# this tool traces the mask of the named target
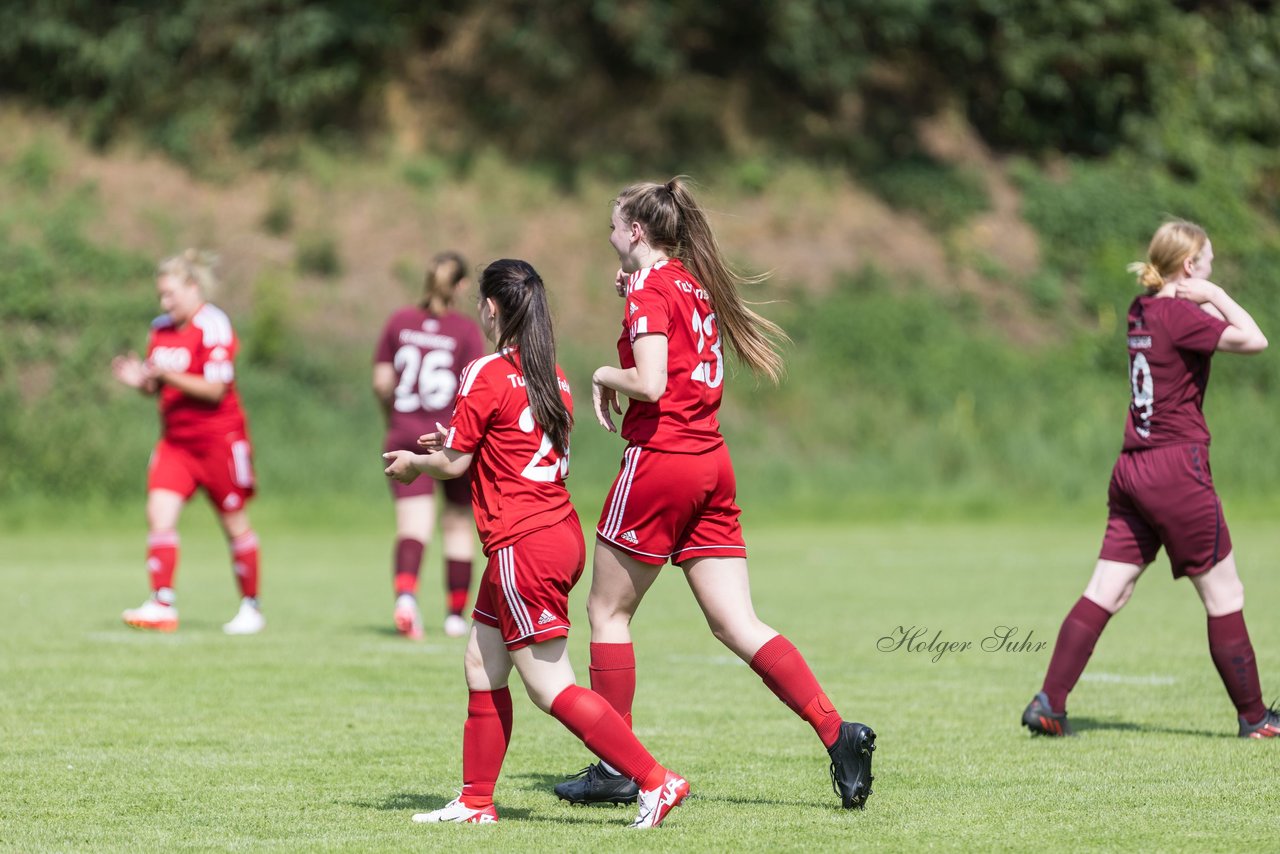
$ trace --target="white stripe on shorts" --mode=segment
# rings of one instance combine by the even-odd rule
[[[516,587],[515,574],[514,548],[509,546],[499,550],[499,572],[500,580],[508,608],[522,637],[528,636],[534,633],[534,627]]]
[[[625,512],[627,500],[632,482],[636,471],[641,450],[639,446],[627,448],[624,454],[624,464],[615,489],[605,523],[601,529],[601,533],[607,538],[611,539],[617,535],[620,529]]]

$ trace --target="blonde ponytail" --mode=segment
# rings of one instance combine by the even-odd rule
[[[1158,292],[1167,282],[1181,277],[1184,263],[1189,259],[1197,259],[1208,239],[1207,234],[1202,227],[1190,221],[1175,219],[1163,223],[1154,234],[1148,248],[1147,261],[1130,263],[1126,269],[1136,276],[1139,284],[1150,293]]]

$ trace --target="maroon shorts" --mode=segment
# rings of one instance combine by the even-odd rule
[[[1174,578],[1200,574],[1210,569],[1231,553],[1232,547],[1230,536],[1211,477],[1207,446],[1199,444],[1179,444],[1121,453],[1113,469],[1108,496],[1109,518],[1100,554],[1101,559],[1138,565],[1151,564],[1163,544],[1168,553]]]
[[[736,503],[736,482],[727,446],[700,454],[665,453],[631,445],[625,452],[621,471],[608,494],[597,528],[597,537],[644,563],[660,566],[668,562],[676,564],[699,557],[745,557],[746,549],[740,522],[740,509]]]
[[[580,520],[574,511],[566,519],[549,527],[536,530],[513,543],[492,553],[480,581],[472,616],[474,621],[499,629],[509,650],[514,650],[554,638],[567,636],[570,626],[568,615],[568,596],[583,572],[585,561],[585,547]]]
[[[386,478],[394,500],[415,497],[433,495],[438,491],[443,491],[446,502],[457,505],[470,506],[470,494],[471,476],[469,470],[459,477],[440,481],[428,475],[420,475],[410,484],[404,484],[394,478]],[[409,440],[399,437],[389,436],[384,444],[384,452],[395,450],[409,450],[421,454],[422,450],[416,443],[416,436]]]
[[[255,483],[252,465],[252,450],[247,437],[241,434],[231,434],[223,441],[200,447],[173,444],[162,438],[155,447],[149,463],[147,491],[164,490],[176,492],[188,500],[198,488],[204,488],[214,505],[222,512],[232,512],[243,508],[245,504],[255,493]]]

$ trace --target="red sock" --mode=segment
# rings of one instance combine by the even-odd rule
[[[178,559],[179,537],[176,531],[151,532],[147,539],[147,565],[150,576],[151,589],[154,593],[164,589],[171,589]]]
[[[783,636],[777,635],[761,647],[753,657],[750,666],[778,698],[813,727],[825,746],[831,747],[838,738],[842,719],[823,691],[800,652]]]
[[[1267,711],[1262,699],[1259,679],[1254,652],[1241,610],[1230,614],[1208,618],[1208,637],[1211,656],[1229,695],[1239,714],[1249,725],[1260,722]]]
[[[450,614],[461,615],[465,609],[472,577],[472,563],[470,559],[461,560],[453,559],[446,559],[446,582],[448,609]]]
[[[394,556],[394,591],[397,596],[404,594],[416,595],[418,577],[425,547],[422,541],[409,538],[397,538]]]
[[[242,597],[256,598],[258,594],[259,564],[259,543],[255,533],[251,530],[232,539],[230,543],[233,568]]]
[[[619,715],[604,698],[594,692],[573,684],[563,690],[553,701],[550,713],[580,739],[594,753],[618,771],[637,782],[642,789],[652,789],[662,785],[667,772],[637,739]]]
[[[628,727],[632,727],[632,708],[636,682],[634,649],[631,643],[591,643],[589,671],[591,689],[606,699],[621,716]]]
[[[494,790],[511,736],[512,726],[511,696],[508,687],[492,691],[469,691],[468,714],[463,733],[463,785],[460,797],[464,805],[472,809],[481,809],[492,804]]]
[[[1112,615],[1106,609],[1089,599],[1082,596],[1075,604],[1064,620],[1057,639],[1042,689],[1049,701],[1052,711],[1059,714],[1065,711],[1067,696],[1078,681],[1091,656],[1100,635]]]

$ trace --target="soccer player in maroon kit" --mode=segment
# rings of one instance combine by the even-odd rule
[[[256,634],[266,625],[258,604],[259,545],[244,507],[255,491],[251,448],[245,418],[236,392],[234,362],[239,344],[227,315],[204,299],[215,283],[210,254],[191,250],[160,263],[156,287],[164,314],[154,320],[145,361],[132,353],[114,358],[111,369],[119,381],[148,395],[157,395],[163,433],[153,452],[149,466],[147,490],[148,564],[153,595],[140,607],[123,612],[124,622],[138,628],[172,633],[179,626],[173,584],[179,550],[177,524],[184,505],[199,487],[205,490],[215,508],[230,546],[232,565],[242,598],[237,615],[222,628],[231,635]]]
[[[372,387],[383,407],[387,428],[384,451],[413,447],[418,437],[434,430],[437,422],[446,422],[456,394],[461,368],[485,352],[483,336],[474,320],[452,309],[456,295],[468,284],[468,264],[455,252],[437,254],[427,270],[421,302],[395,311],[387,321],[375,347]],[[435,526],[437,481],[425,476],[409,484],[390,479],[396,517],[396,540],[393,554],[394,620],[397,630],[413,640],[423,637],[423,623],[417,600],[418,575]],[[443,482],[444,502],[440,512],[447,599],[443,633],[458,638],[466,633],[464,611],[471,582],[474,530],[469,507],[469,479],[465,476]]]
[[[577,686],[566,652],[568,594],[584,570],[585,548],[581,526],[565,486],[572,415],[570,388],[555,360],[555,344],[544,284],[534,269],[524,261],[502,260],[491,263],[480,278],[480,317],[486,336],[496,344],[496,352],[473,362],[464,371],[450,426],[419,438],[427,456],[400,449],[385,454],[387,475],[408,484],[421,472],[452,479],[472,470],[472,508],[488,563],[479,585],[464,667],[469,692],[468,715],[463,734],[463,787],[458,798],[438,810],[413,816],[416,822],[495,823],[498,819],[492,796],[511,735],[512,711],[508,680],[514,664],[532,700],[641,787],[639,812],[632,828],[656,827],[689,793],[688,783],[656,762],[609,703],[592,691]]]
[[[1237,571],[1231,540],[1212,481],[1208,451],[1210,437],[1201,409],[1215,351],[1249,354],[1264,351],[1268,341],[1250,315],[1218,286],[1207,280],[1212,270],[1213,248],[1204,230],[1191,222],[1173,221],[1160,226],[1150,243],[1147,261],[1129,265],[1146,291],[1134,299],[1128,313],[1128,344],[1131,397],[1122,450],[1113,470],[1108,492],[1109,518],[1099,557],[1090,582],[1063,622],[1042,688],[1023,713],[1022,722],[1034,735],[1071,736],[1065,705],[1109,619],[1129,600],[1137,581],[1162,546],[1167,550],[1174,578],[1188,577],[1206,608],[1210,654],[1237,712],[1240,738],[1280,737],[1280,715],[1263,704],[1255,657],[1243,617],[1244,592]]]
[[[726,345],[753,371],[777,382],[783,365],[773,343],[786,333],[745,306],[737,287],[744,280],[728,268],[704,214],[679,177],[664,184],[637,184],[625,189],[613,203],[610,240],[622,264],[614,284],[624,302],[618,367],[602,366],[593,374],[593,403],[599,424],[615,433],[610,410],[621,413],[619,394],[630,399],[620,431],[629,444],[598,523],[588,610],[591,626],[591,685],[630,722],[635,686],[635,661],[629,625],[644,595],[668,561],[681,567],[714,635],[759,675],[780,700],[813,727],[830,755],[833,787],[846,808],[862,808],[872,789],[871,758],[876,735],[868,725],[843,721],[798,650],[783,636],[758,619],[753,607],[733,469],[717,420],[725,374]],[[555,787],[557,795],[571,803],[628,802],[637,790],[604,759]]]

